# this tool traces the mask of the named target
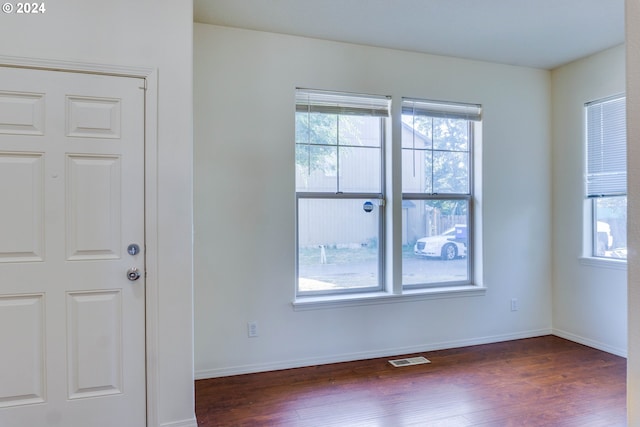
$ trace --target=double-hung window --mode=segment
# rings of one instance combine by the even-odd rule
[[[386,97],[297,89],[296,94],[295,137],[297,268],[297,295],[302,296],[377,291],[384,290],[382,269],[384,244],[383,217],[384,193],[384,146],[389,115],[390,99]]]
[[[591,215],[590,228],[591,256],[595,257],[623,259],[627,258],[626,241],[627,219],[626,124],[625,96],[617,96],[588,103],[585,105],[586,119],[586,143],[587,147],[586,186],[587,207]]]
[[[474,104],[450,103],[402,98],[399,133],[390,131],[390,97],[296,89],[295,124],[296,219],[296,296],[301,297],[380,292],[399,294],[404,290],[471,285],[473,252],[473,157],[474,135],[481,117],[481,106]],[[393,189],[400,189],[402,194],[391,195],[394,227],[385,228],[385,201]],[[402,284],[385,283],[384,279],[402,276]],[[386,148],[385,141],[393,134],[402,137]],[[385,173],[385,160],[401,168]],[[391,256],[385,263],[385,250]],[[402,182],[385,182],[385,178]],[[393,256],[400,250],[401,257]],[[385,267],[395,271],[384,271]]]
[[[471,284],[472,273],[473,179],[473,143],[475,123],[480,120],[481,110],[480,105],[446,103],[412,99],[402,99],[402,279],[404,288],[462,285]]]

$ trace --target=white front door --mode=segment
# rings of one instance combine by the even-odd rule
[[[66,72],[0,67],[0,427],[141,427],[146,424],[145,361],[144,146],[144,81],[140,79]],[[135,268],[141,275],[138,280],[129,280],[128,271]],[[139,245],[139,254],[129,254],[129,244]]]

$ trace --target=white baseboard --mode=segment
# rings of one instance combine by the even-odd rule
[[[270,363],[234,366],[212,369],[196,370],[195,379],[203,379],[270,371],[351,361],[402,355],[455,348],[527,338],[552,334],[552,329],[541,329],[510,334],[490,336],[477,338],[448,341],[414,346],[383,349],[374,351],[344,354],[315,358],[309,358],[274,362]]]
[[[577,343],[581,344],[603,351],[622,357],[627,358],[628,353],[627,349],[618,348],[590,339],[561,330],[557,329],[553,329],[552,333],[557,336]]]
[[[194,414],[194,418],[179,421],[175,421],[161,424],[160,427],[198,427],[197,425],[197,421]]]

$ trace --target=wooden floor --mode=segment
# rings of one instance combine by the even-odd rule
[[[395,368],[388,363],[389,358],[376,359],[196,381],[196,413],[199,426],[299,426],[310,427],[365,426],[388,427],[421,426],[564,426],[589,427],[626,425],[626,359],[552,336],[402,356],[424,356],[433,363]]]

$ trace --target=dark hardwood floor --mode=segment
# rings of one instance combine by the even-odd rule
[[[375,359],[195,381],[198,426],[295,426],[314,427],[361,426],[392,427],[415,426],[565,426],[590,427],[626,425],[626,359],[553,336],[534,338],[403,356],[425,356],[432,363],[395,368],[388,363],[389,358]]]

